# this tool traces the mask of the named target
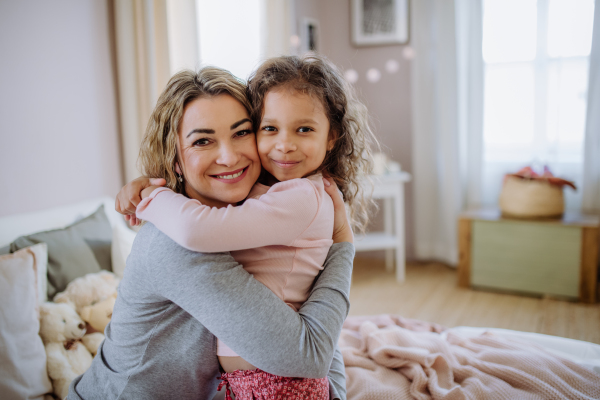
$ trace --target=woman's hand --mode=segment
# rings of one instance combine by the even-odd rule
[[[137,205],[141,202],[141,192],[145,189],[151,186],[163,186],[166,184],[166,180],[161,178],[155,178],[139,177],[124,186],[117,195],[115,203],[115,210],[124,215],[125,220],[129,222],[131,226],[138,225],[140,222],[135,215]]]
[[[343,201],[342,195],[332,178],[323,178],[325,190],[332,199],[334,207],[334,229],[332,238],[335,243],[348,242],[353,243],[354,236],[347,216],[345,205]]]

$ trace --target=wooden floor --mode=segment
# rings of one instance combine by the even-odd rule
[[[508,294],[494,293],[458,288],[456,284],[456,270],[441,264],[432,263],[424,264],[407,264],[406,281],[402,284],[396,282],[394,273],[385,271],[383,260],[362,258],[357,257],[355,261],[350,297],[351,303],[350,315],[370,315],[388,313],[437,323],[449,327],[459,326],[492,327],[540,333],[582,340],[600,344],[600,304],[590,305],[547,298],[539,298]]]

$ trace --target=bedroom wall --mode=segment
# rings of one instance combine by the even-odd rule
[[[352,68],[358,72],[360,78],[354,85],[360,96],[369,109],[375,132],[382,145],[383,151],[394,160],[400,163],[403,170],[410,172],[412,163],[411,152],[412,144],[410,88],[410,61],[403,56],[406,46],[394,45],[363,47],[356,47],[351,44],[350,16],[350,0],[299,0],[295,2],[296,20],[301,23],[302,18],[313,18],[319,21],[320,34],[318,40],[320,52],[331,60],[343,70]],[[413,250],[412,186],[409,182],[405,187],[406,240],[407,256],[412,259]],[[369,68],[378,68],[382,75],[377,83],[367,82],[366,73]],[[399,62],[399,70],[394,73],[388,73],[384,66],[390,58]],[[381,221],[375,221],[376,228],[380,229]],[[372,255],[382,256],[382,253]]]
[[[45,1],[21,0],[0,2],[0,113],[0,216],[42,209],[105,195],[115,195],[121,186],[121,175],[117,128],[117,110],[109,38],[108,1],[86,0],[61,0]]]

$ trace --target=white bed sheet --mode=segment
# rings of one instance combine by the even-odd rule
[[[578,340],[542,334],[495,328],[466,327],[462,326],[449,329],[441,334],[446,337],[449,332],[465,337],[471,337],[478,336],[485,332],[490,332],[504,337],[533,343],[543,347],[549,352],[553,354],[570,360],[580,365],[591,369],[600,374],[600,345]]]

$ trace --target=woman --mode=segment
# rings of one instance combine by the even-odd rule
[[[340,197],[332,185],[329,190],[336,207],[334,242],[323,271],[306,302],[296,313],[263,285],[255,280],[227,253],[197,254],[180,247],[150,224],[146,224],[137,235],[119,291],[111,322],[106,329],[106,338],[88,371],[72,383],[68,399],[186,398],[211,399],[216,392],[219,373],[215,335],[232,343],[252,343],[241,356],[259,368],[277,375],[313,378],[328,375],[333,398],[345,398],[345,380],[342,360],[336,342],[349,307],[348,296],[353,255],[352,235]],[[142,146],[140,159],[145,175],[163,177],[170,188],[212,206],[221,207],[244,200],[258,176],[260,169],[244,86],[227,72],[214,68],[205,68],[198,73],[182,72],[172,78],[161,96],[153,113]],[[210,139],[198,139],[197,133],[209,133]]]

